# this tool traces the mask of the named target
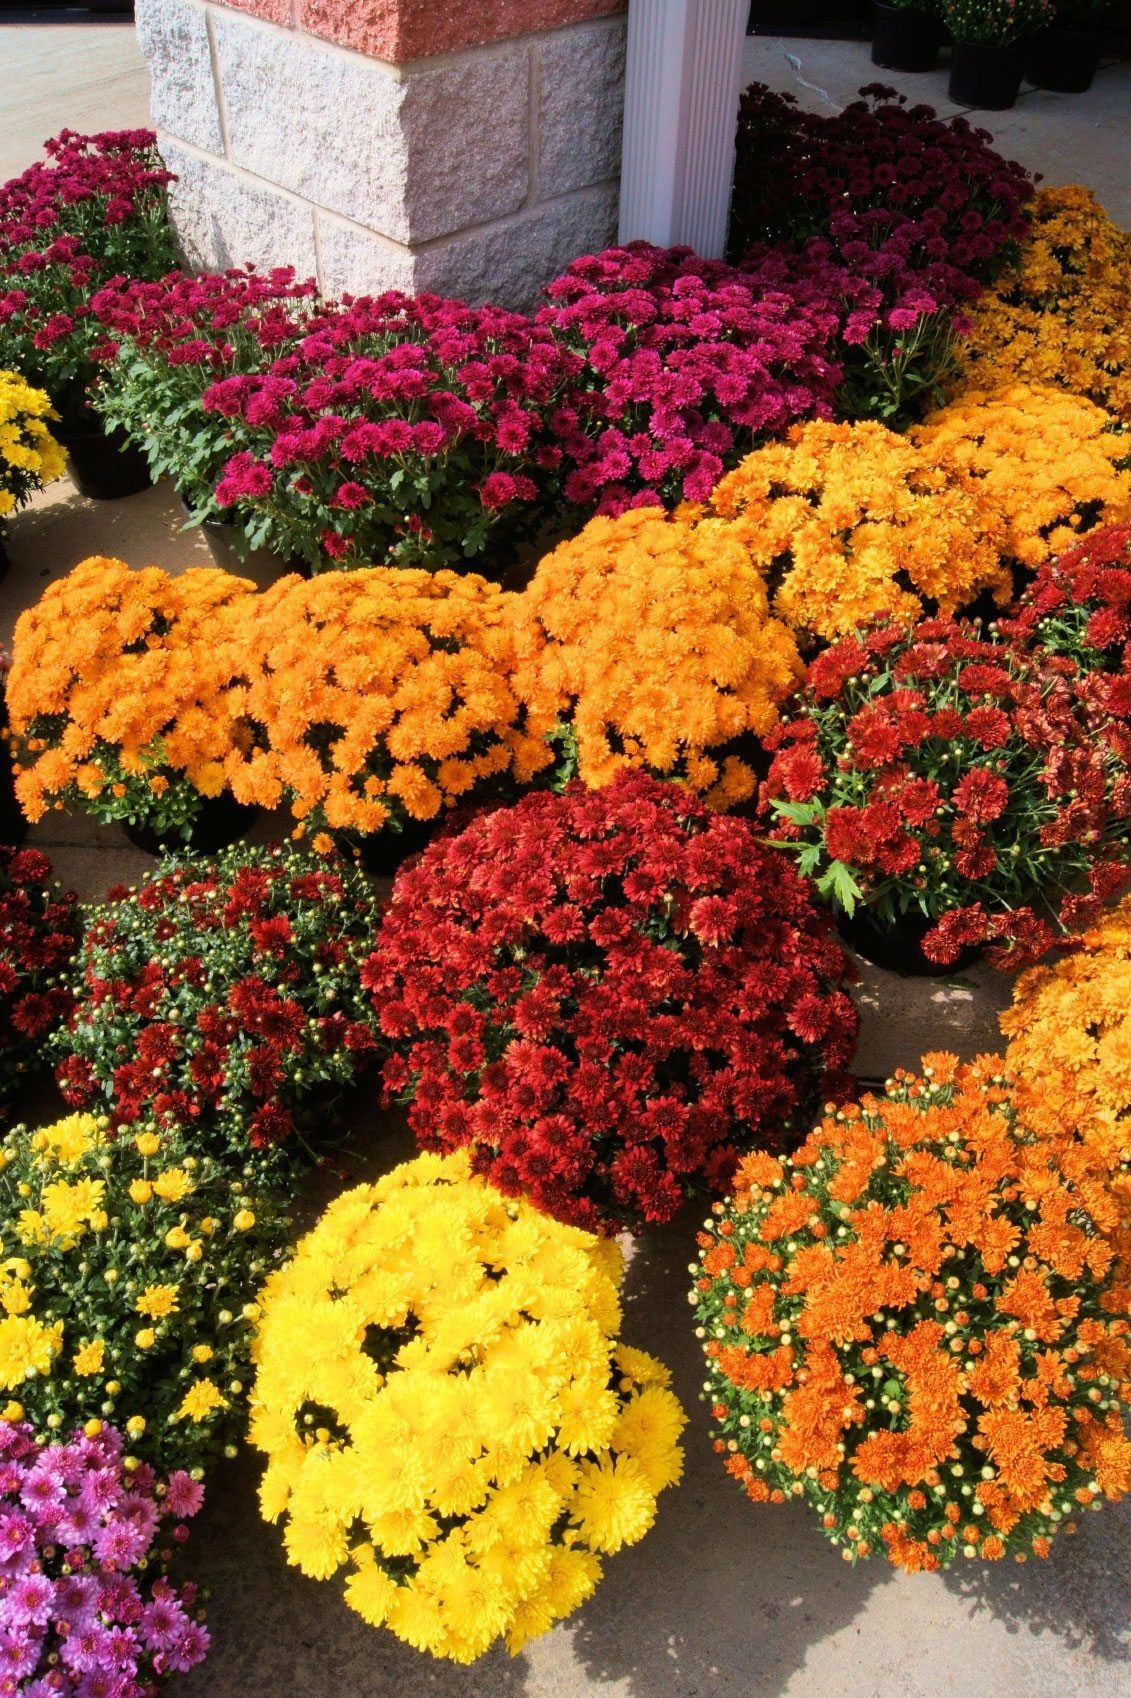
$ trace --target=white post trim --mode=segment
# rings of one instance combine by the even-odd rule
[[[629,0],[624,139],[620,197],[619,239],[622,243],[639,237],[663,246],[687,244],[708,258],[723,256],[734,165],[734,142],[749,0]]]

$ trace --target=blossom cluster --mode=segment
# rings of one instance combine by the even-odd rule
[[[1038,643],[1050,654],[1068,656],[1082,668],[1098,674],[1094,686],[1115,718],[1131,714],[1131,522],[1091,530],[1071,548],[1041,565],[1006,619],[999,620],[999,632],[1013,640]]]
[[[1018,256],[972,309],[970,335],[963,344],[956,386],[992,389],[1016,383],[1060,387],[1089,399],[1126,422],[1131,421],[1131,351],[1127,327],[1131,312],[1131,236],[1114,224],[1089,190],[1077,186],[1040,188],[1029,210],[1029,229]]]
[[[523,315],[488,306],[475,308],[434,295],[390,294],[324,306],[291,351],[260,373],[219,377],[204,393],[201,407],[228,427],[235,449],[216,488],[217,504],[261,532],[281,555],[304,554],[313,567],[325,562],[345,567],[377,563],[457,568],[490,550],[497,556],[541,527],[549,483],[562,455],[549,424],[577,363],[548,332]]]
[[[1025,41],[1039,31],[1052,25],[1058,16],[1059,8],[1055,0],[939,0],[941,18],[955,43],[974,43],[996,48],[1009,46]]]
[[[463,831],[442,836],[398,876],[372,957],[361,970],[392,1053],[384,1068],[385,1089],[408,1103],[409,1122],[424,1148],[447,1150],[469,1145],[476,1166],[508,1195],[523,1195],[562,1220],[602,1232],[669,1218],[691,1190],[725,1188],[739,1151],[762,1144],[780,1148],[801,1133],[816,1107],[846,1090],[858,1019],[846,986],[851,971],[820,909],[783,855],[761,847],[745,820],[712,816],[686,789],[629,771],[596,792],[574,783],[562,795],[534,792],[513,807],[476,815]]]
[[[547,330],[520,314],[426,294],[315,302],[286,269],[262,275],[246,269],[106,290],[93,303],[116,352],[104,375],[100,410],[147,447],[155,471],[168,471],[198,518],[224,517],[254,546],[268,545],[283,558],[300,556],[314,569],[377,564],[460,568],[490,548],[499,558],[544,524],[548,493],[562,454],[549,422],[580,361]]]
[[[793,97],[754,84],[744,93],[740,113],[730,241],[734,257],[759,268],[774,249],[796,247],[829,288],[840,287],[844,328],[838,350],[846,368],[840,406],[848,417],[901,418],[935,390],[954,361],[954,333],[965,329],[967,307],[1012,252],[1026,228],[1023,208],[1033,189],[1025,171],[990,148],[991,136],[960,118],[942,122],[928,106],[910,106],[891,89],[871,84],[841,112],[813,114],[800,110]]]
[[[0,1124],[15,1085],[33,1062],[47,1036],[67,1019],[74,1005],[71,984],[72,963],[79,947],[80,923],[76,897],[54,883],[50,862],[41,851],[0,844]]]
[[[77,967],[74,1013],[54,1041],[59,1087],[72,1108],[104,1106],[115,1132],[150,1123],[190,1137],[195,1149],[240,1155],[292,1144],[322,1116],[335,1094],[362,1074],[375,1050],[371,1011],[357,976],[377,923],[377,906],[365,878],[350,867],[287,849],[238,847],[211,859],[164,863],[134,891],[119,891],[109,905],[90,914]]]
[[[1018,384],[988,392],[967,390],[911,430],[911,442],[973,474],[1005,521],[1004,554],[1025,568],[1034,569],[1072,544],[1082,530],[1131,518],[1131,440],[1118,420],[1085,397],[1050,388]]]
[[[0,1611],[6,1691],[30,1698],[83,1698],[104,1692],[118,1698],[150,1698],[162,1676],[189,1671],[205,1658],[210,1641],[192,1582],[175,1587],[166,1576],[168,1550],[158,1551],[162,1538],[182,1544],[203,1500],[203,1489],[182,1469],[160,1481],[149,1466],[128,1467],[124,1434],[93,1419],[87,1431],[49,1442],[23,1423],[0,1426]]]
[[[512,1202],[472,1173],[465,1155],[424,1156],[337,1198],[264,1291],[250,1437],[268,1458],[259,1496],[266,1519],[284,1519],[287,1558],[311,1578],[328,1579],[346,1568],[345,1600],[366,1622],[436,1656],[469,1663],[502,1637],[512,1654],[589,1598],[601,1578],[604,1558],[641,1539],[654,1521],[657,1495],[681,1478],[683,1413],[661,1362],[618,1342],[623,1257],[615,1245],[545,1218],[526,1202]]]
[[[739,252],[755,241],[822,236],[838,211],[913,219],[937,209],[943,219],[921,258],[945,277],[947,266],[985,277],[1027,230],[1025,208],[1034,190],[1028,173],[1017,163],[1004,159],[990,145],[992,135],[961,118],[941,120],[926,105],[907,106],[906,98],[878,83],[861,88],[859,98],[835,113],[802,110],[794,96],[754,83],[742,94],[732,241]],[[946,294],[964,292],[956,280]]]
[[[368,572],[283,579],[250,606],[241,648],[248,684],[231,698],[238,716],[227,772],[237,799],[274,807],[285,801],[316,848],[330,847],[330,832],[361,834],[401,830],[410,821],[427,821],[495,782],[525,783],[553,758],[542,737],[528,727],[526,710],[512,688],[514,641],[510,595],[477,575],[406,568],[386,568]]]
[[[547,303],[537,316],[582,362],[569,407],[560,407],[551,422],[564,454],[562,491],[567,503],[613,515],[629,507],[705,497],[726,467],[764,438],[778,434],[797,418],[830,413],[840,372],[829,346],[838,323],[837,304],[810,285],[702,259],[686,248],[663,249],[641,241],[577,259],[546,288]]]
[[[1008,1042],[1005,1059],[1027,1122],[1044,1136],[1076,1135],[1093,1150],[1103,1171],[1110,1173],[1131,1222],[1131,970],[1131,899],[1103,912],[1081,939],[1079,948],[1051,965],[1034,967],[1017,978],[1011,1006],[999,1016],[1001,1029]]]
[[[1046,1556],[1057,1529],[1073,1530],[1076,1515],[1131,1491],[1131,1446],[1123,1427],[1131,1386],[1128,1270],[1110,1241],[1119,1219],[1109,1191],[1075,1155],[1071,1139],[1037,1139],[1019,1113],[997,1057],[960,1067],[953,1056],[927,1055],[921,1079],[898,1073],[886,1091],[825,1117],[790,1160],[754,1154],[740,1168],[733,1200],[718,1207],[700,1238],[700,1269],[694,1292],[708,1369],[707,1392],[724,1466],[756,1503],[799,1497],[815,1511],[825,1534],[849,1560],[882,1552],[906,1570],[938,1570],[959,1559]]]
[[[103,332],[97,348],[99,385],[93,400],[104,423],[122,431],[146,453],[154,481],[167,474],[196,522],[221,516],[215,489],[233,452],[229,420],[203,412],[202,397],[217,379],[257,373],[292,350],[314,308],[315,284],[298,280],[288,266],[260,272],[250,267],[235,267],[217,273],[129,276],[113,280],[91,297],[91,310]],[[252,546],[239,531],[233,539],[237,548]]]
[[[121,561],[95,557],[82,562],[66,577],[51,584],[17,622],[6,693],[17,773],[15,793],[27,817],[35,822],[52,807],[88,811],[100,819],[152,824],[159,831],[190,836],[204,799],[222,792],[233,733],[223,694],[243,667],[235,616],[254,586],[214,568],[193,568],[174,576],[155,566],[134,571]]]
[[[850,915],[862,903],[886,926],[905,914],[919,914],[932,923],[922,945],[929,960],[952,963],[964,947],[991,941],[995,963],[1018,968],[1040,958],[1063,933],[1087,924],[1127,877],[1131,781],[1127,722],[1086,671],[1039,648],[987,641],[975,625],[930,619],[906,630],[889,623],[841,640],[811,662],[794,718],[768,737],[774,753],[762,804],[818,890]]]
[[[48,421],[55,416],[47,395],[31,386],[17,373],[0,369],[0,548],[3,543],[3,520],[29,499],[34,491],[61,476],[65,469],[65,454],[53,436]]]
[[[907,622],[926,612],[951,614],[982,597],[1004,607],[1012,595],[1012,576],[1000,557],[1006,532],[991,491],[957,458],[931,442],[918,446],[873,420],[854,423],[812,422],[755,451],[715,487],[706,511],[728,522],[773,591],[772,611],[809,641],[832,641],[881,616]]]
[[[18,1127],[7,1134],[0,1160],[0,1387],[9,1397],[0,1419],[61,1432],[99,1417],[113,1418],[127,1432],[134,1455],[157,1466],[197,1469],[239,1435],[243,1424],[258,1287],[285,1243],[287,1223],[280,1213],[279,1185],[267,1185],[256,1167],[217,1161],[178,1129],[159,1132],[148,1127],[114,1137],[105,1118],[76,1113],[38,1131]]]
[[[88,418],[88,391],[95,375],[95,354],[103,333],[92,308],[92,297],[105,283],[120,276],[155,278],[178,263],[167,218],[166,186],[172,179],[157,153],[153,131],[132,130],[85,136],[66,130],[45,145],[48,156],[0,187],[0,366],[15,369],[49,396],[57,412],[72,429]]]
[[[600,787],[626,766],[644,767],[659,776],[678,778],[721,811],[748,800],[755,792],[757,740],[778,722],[780,707],[801,676],[796,640],[786,625],[770,616],[765,581],[735,527],[693,515],[648,508],[591,520],[578,534],[544,557],[515,607],[517,655],[514,689],[528,710],[530,728],[565,744],[560,777],[577,772],[589,786]]]

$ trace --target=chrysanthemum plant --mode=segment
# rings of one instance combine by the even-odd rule
[[[258,598],[248,625],[244,656],[247,678],[226,773],[240,801],[292,808],[302,836],[325,850],[339,833],[351,840],[431,822],[458,804],[523,783],[551,762],[551,752],[514,690],[514,597],[478,575],[389,567],[372,573],[325,573],[311,582],[287,577]]]
[[[1018,978],[1011,1005],[998,1018],[1008,1043],[1005,1059],[1027,1122],[1047,1136],[1078,1136],[1112,1180],[1131,1227],[1131,898],[1105,911],[1083,936],[1078,949],[1052,965],[1035,967]]]
[[[253,585],[214,568],[193,568],[174,576],[155,566],[135,571],[119,560],[93,557],[50,586],[17,621],[7,695],[17,777],[16,796],[32,822],[54,809],[91,813],[96,819],[145,827],[164,839],[189,839],[205,802],[221,794],[234,735],[227,694],[242,675],[245,648],[236,618]]]
[[[906,623],[926,612],[952,613],[980,599],[1004,608],[1012,595],[1012,578],[1001,557],[1006,531],[993,499],[980,480],[945,454],[921,446],[873,421],[847,424],[809,423],[747,456],[713,491],[706,510],[727,522],[772,591],[771,609],[809,645],[851,635],[858,627],[885,615]]]
[[[54,882],[50,861],[38,850],[0,845],[0,1126],[6,1118],[8,1104],[18,1083],[43,1052],[48,1038],[68,1017],[73,1007],[73,962],[80,943],[81,925],[76,896]]]
[[[362,1075],[376,1048],[373,1011],[358,976],[377,926],[378,905],[364,876],[346,863],[278,847],[238,846],[215,857],[163,862],[136,890],[119,890],[106,906],[90,914],[76,972],[74,1012],[53,1042],[60,1088],[70,1106],[103,1110],[116,1131],[148,1124],[186,1136],[199,1149],[238,1159],[257,1149],[294,1158],[301,1143],[321,1130],[335,1097]]]
[[[105,376],[101,410],[149,447],[153,470],[168,470],[197,516],[229,520],[246,546],[267,545],[283,558],[298,556],[315,570],[385,564],[461,569],[490,555],[497,564],[545,525],[561,450],[549,422],[578,364],[576,356],[527,316],[488,306],[475,308],[435,295],[406,296],[397,292],[341,302],[313,302],[311,285],[296,285],[289,271],[260,276],[237,269],[218,277],[169,277],[156,284],[104,291],[94,304],[119,352]]]
[[[631,509],[612,519],[600,515],[542,559],[530,584],[512,608],[518,652],[513,686],[527,708],[531,729],[547,734],[561,752],[554,780],[559,784],[576,774],[598,788],[628,767],[679,780],[721,812],[751,799],[757,787],[758,740],[779,721],[779,708],[800,678],[802,668],[794,636],[783,622],[770,616],[765,578],[736,529],[689,513]]]
[[[877,83],[861,88],[860,97],[836,114],[804,112],[793,98],[754,84],[742,96],[730,236],[731,253],[760,275],[786,253],[791,261],[782,286],[795,291],[807,283],[834,305],[840,323],[833,351],[842,369],[836,408],[847,419],[875,418],[899,424],[922,413],[953,370],[969,304],[1012,254],[1026,229],[1023,208],[1033,189],[1025,169],[993,151],[989,134],[960,117],[945,121],[923,104],[911,105],[893,89]]]
[[[9,1398],[0,1415],[8,1422],[30,1421],[36,1431],[65,1431],[91,1420],[112,1419],[126,1430],[134,1455],[163,1469],[184,1468],[198,1477],[205,1460],[233,1447],[244,1425],[257,1290],[287,1239],[276,1193],[250,1163],[245,1169],[197,1153],[195,1141],[177,1133],[146,1130],[112,1136],[105,1118],[77,1113],[40,1130],[13,1129],[0,1153],[0,1388]]]
[[[734,1196],[705,1223],[694,1291],[717,1447],[728,1472],[757,1504],[798,1498],[813,1509],[825,1534],[849,1561],[884,1553],[902,1569],[936,1571],[961,1559],[1045,1556],[1056,1533],[1073,1530],[1080,1515],[1131,1491],[1131,1445],[1123,1429],[1131,1392],[1128,1267],[1112,1242],[1121,1214],[1108,1186],[1068,1139],[1041,1139],[1025,1125],[996,1057],[962,1068],[952,1056],[926,1056],[922,1079],[899,1073],[885,1092],[825,1118],[791,1159],[752,1155],[740,1170]]]
[[[29,385],[18,373],[0,370],[0,551],[4,541],[4,521],[30,498],[32,493],[61,476],[66,466],[65,453],[52,435],[49,421],[55,417],[47,394]]]
[[[964,947],[989,943],[996,965],[1025,967],[1093,917],[1127,877],[1131,779],[1126,722],[1096,672],[1040,649],[987,640],[975,624],[930,619],[906,630],[892,622],[841,640],[811,662],[794,717],[769,739],[775,751],[762,796],[766,817],[824,896],[850,916],[862,904],[888,929],[907,916],[927,921],[923,952],[939,965],[954,962]]]
[[[1029,210],[1029,228],[1017,258],[972,309],[970,335],[963,343],[955,387],[987,390],[1015,383],[1061,387],[1091,400],[1125,422],[1131,421],[1131,356],[1126,329],[1131,310],[1131,235],[1118,228],[1090,191],[1078,186],[1041,187]]]
[[[28,1698],[92,1698],[92,1694],[113,1693],[116,1698],[143,1698],[167,1675],[187,1672],[202,1662],[210,1644],[193,1582],[175,1584],[166,1577],[172,1550],[162,1540],[182,1544],[188,1536],[187,1521],[202,1507],[203,1489],[180,1469],[161,1479],[126,1453],[129,1440],[121,1431],[92,1417],[83,1433],[36,1434],[26,1422],[0,1426],[0,1619],[4,1632],[5,1679],[11,1693]]]
[[[98,428],[89,403],[105,333],[92,311],[92,297],[110,279],[157,277],[179,263],[168,221],[166,187],[173,179],[157,152],[155,134],[147,129],[84,136],[66,130],[45,145],[48,156],[0,187],[0,366],[15,369],[47,394],[68,429]]]
[[[344,1576],[345,1600],[365,1621],[430,1654],[469,1664],[502,1638],[512,1654],[590,1597],[601,1577],[605,1558],[641,1539],[654,1522],[658,1495],[681,1478],[683,1413],[661,1363],[618,1342],[622,1256],[616,1245],[550,1220],[524,1201],[507,1199],[472,1172],[465,1155],[424,1156],[336,1199],[264,1290],[250,1436],[268,1458],[260,1495],[265,1518],[283,1521],[288,1560],[314,1579]]]
[[[784,856],[761,846],[748,822],[710,814],[685,788],[626,771],[601,791],[574,782],[562,795],[536,792],[511,808],[478,813],[462,832],[442,837],[398,877],[372,957],[362,968],[382,1034],[393,1051],[383,1070],[386,1090],[408,1104],[409,1123],[427,1149],[470,1147],[476,1167],[508,1194],[525,1196],[560,1219],[604,1233],[670,1219],[686,1196],[725,1187],[740,1151],[799,1137],[818,1105],[847,1091],[858,1021],[847,986],[851,970],[819,906]]]

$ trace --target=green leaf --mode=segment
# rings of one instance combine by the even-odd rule
[[[823,806],[819,801],[801,802],[786,802],[775,800],[772,804],[775,814],[788,819],[793,823],[799,825],[807,825],[823,817]]]
[[[838,860],[833,860],[823,875],[817,882],[817,888],[823,896],[832,896],[851,918],[857,903],[863,896],[862,889],[853,876],[849,866]]]

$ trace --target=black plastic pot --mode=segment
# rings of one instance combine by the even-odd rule
[[[196,853],[211,854],[241,839],[258,813],[258,807],[241,804],[227,794],[213,799],[206,799],[192,824],[190,838],[186,841],[176,830],[164,836],[148,826],[123,824],[125,834],[134,846],[154,856],[186,850]]]
[[[938,20],[928,12],[886,4],[881,0],[872,0],[872,62],[879,67],[912,72],[927,71],[935,68],[942,39],[942,32]]]
[[[1082,29],[1060,29],[1054,28],[1039,33],[1029,44],[1025,64],[1025,75],[1028,81],[1041,88],[1061,92],[1083,92],[1090,88],[1106,43],[1105,32]]]
[[[282,576],[293,573],[309,577],[309,570],[300,556],[294,556],[288,561],[284,561],[267,549],[257,549],[242,558],[236,544],[237,527],[220,520],[210,519],[201,522],[197,528],[203,536],[215,565],[234,575],[251,579],[259,588],[265,588]],[[187,519],[191,520],[193,516],[191,505],[181,497],[181,505]]]
[[[151,486],[152,481],[146,456],[118,430],[106,431],[98,428],[82,429],[62,425],[55,430],[58,439],[67,452],[69,474],[82,495],[92,500],[116,500],[140,493]]]
[[[947,977],[956,974],[979,959],[984,951],[982,945],[966,946],[954,962],[943,965],[930,960],[923,952],[922,941],[935,922],[918,913],[901,915],[891,926],[880,922],[867,907],[859,907],[850,918],[843,910],[837,913],[837,926],[843,940],[863,958],[884,969],[905,977]]]
[[[367,836],[358,842],[358,854],[361,866],[374,877],[392,878],[407,859],[425,849],[431,841],[437,822],[421,822],[409,821],[401,831],[386,830]]]
[[[948,91],[950,101],[964,106],[988,110],[1006,110],[1015,104],[1025,66],[1027,43],[1018,43],[1005,47],[956,41],[953,46]]]
[[[0,523],[0,581],[4,580],[10,565],[10,561],[6,545],[6,536],[4,527]]]

